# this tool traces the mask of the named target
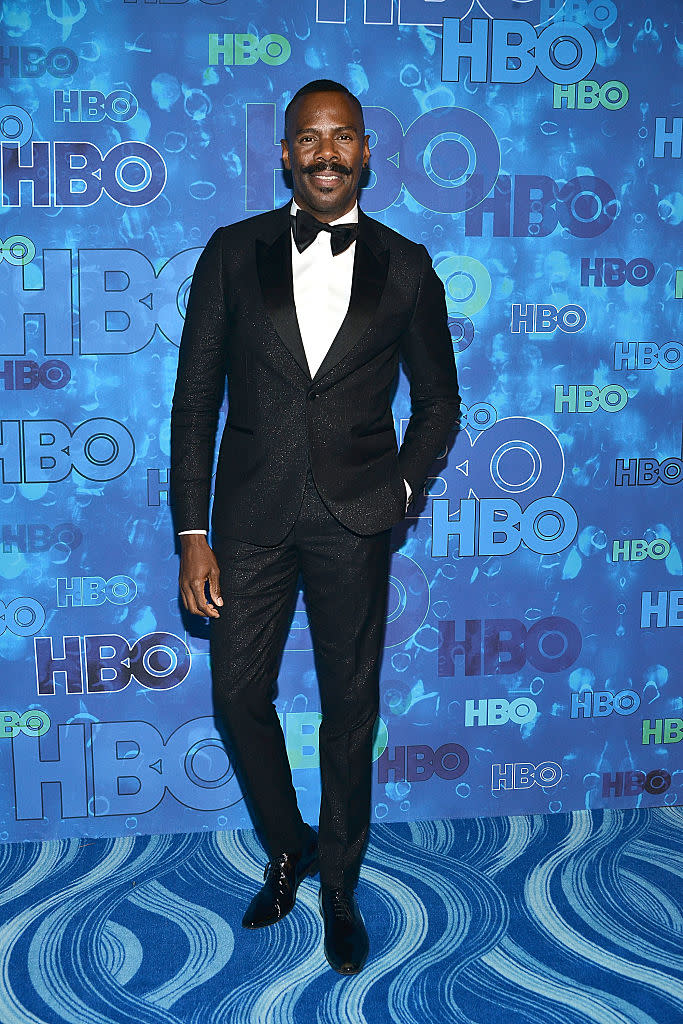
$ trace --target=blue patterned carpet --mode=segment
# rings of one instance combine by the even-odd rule
[[[683,1019],[683,986],[681,882],[683,871],[683,812],[674,806],[646,810],[602,811],[374,826],[358,892],[370,936],[372,956],[361,975],[344,979],[329,969],[322,954],[316,878],[302,883],[294,912],[276,926],[250,933],[239,926],[243,909],[262,880],[264,857],[251,831],[23,843],[0,846],[1,916],[0,943],[0,1019],[3,1024],[172,1024],[490,1024],[679,1024]]]

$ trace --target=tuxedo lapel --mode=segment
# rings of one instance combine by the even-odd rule
[[[282,228],[271,243],[262,239],[256,239],[256,259],[258,275],[265,305],[269,316],[279,337],[309,381],[311,377],[301,337],[294,303],[291,251],[291,235],[288,206],[275,212],[282,218]]]
[[[348,310],[340,328],[313,379],[317,380],[324,375],[353,348],[365,332],[378,308],[386,280],[388,268],[389,252],[381,246],[372,227],[372,221],[359,209],[359,227],[355,253],[351,292]]]
[[[386,280],[389,256],[388,250],[383,249],[373,229],[371,220],[359,209],[359,227],[356,245],[350,300],[346,315],[313,379],[318,380],[343,358],[358,342],[369,325],[379,305]],[[256,243],[256,261],[259,280],[266,309],[278,335],[310,382],[311,377],[299,328],[294,301],[291,250],[291,235],[288,206],[274,212],[277,233],[274,240],[258,239]]]

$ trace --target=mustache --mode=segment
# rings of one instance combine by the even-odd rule
[[[331,162],[318,162],[302,169],[304,174],[312,174],[321,173],[327,171],[342,174],[349,177],[352,173],[352,169],[342,164]]]

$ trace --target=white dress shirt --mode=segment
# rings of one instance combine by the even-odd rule
[[[343,253],[333,256],[331,249],[331,237],[328,231],[320,231],[312,243],[300,254],[292,236],[291,245],[294,301],[299,328],[311,376],[314,377],[339,329],[346,315],[350,300],[356,244],[355,240]],[[341,223],[358,223],[358,207],[357,202],[351,211],[339,218],[330,222],[330,226]],[[291,205],[291,214],[295,215],[299,208],[294,199]]]
[[[350,299],[356,243],[355,241],[343,252],[333,257],[331,250],[331,237],[329,232],[321,231],[307,248],[300,253],[291,235],[291,245],[294,301],[300,333],[311,376],[315,376],[340,328],[348,309]],[[358,207],[357,202],[351,211],[329,223],[358,223]],[[410,499],[411,491],[409,484],[404,480],[406,491],[406,508]],[[180,534],[197,533],[206,534],[206,530],[186,530]],[[294,216],[299,206],[292,199],[291,212]]]

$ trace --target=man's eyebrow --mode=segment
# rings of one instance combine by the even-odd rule
[[[342,131],[351,131],[358,132],[358,127],[351,125],[347,125],[345,126],[337,126],[333,129],[335,132]],[[321,130],[320,129],[313,127],[308,128],[297,128],[294,134],[315,133]]]

